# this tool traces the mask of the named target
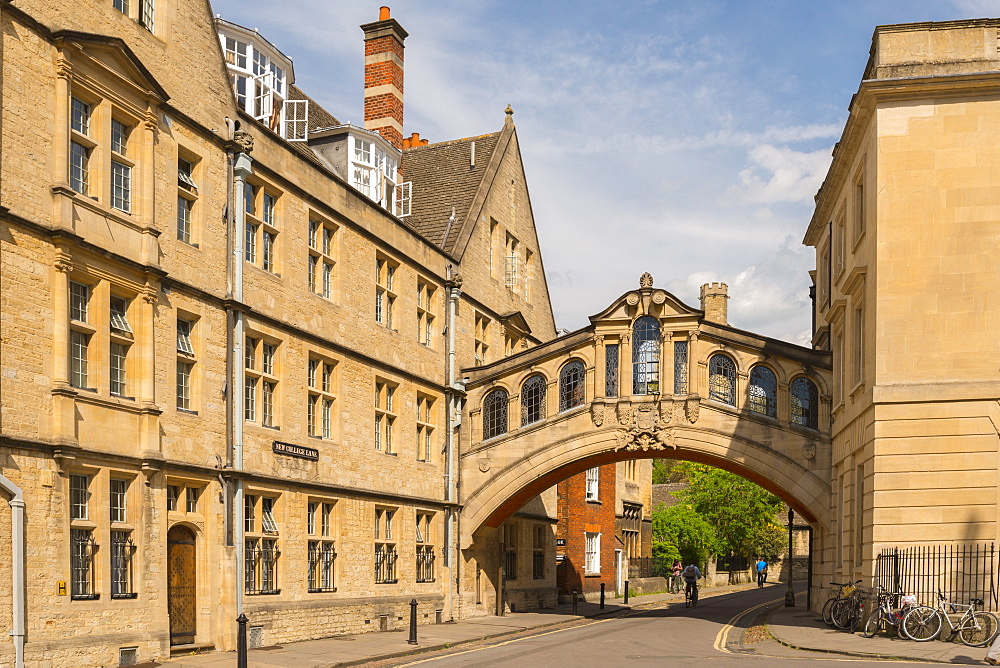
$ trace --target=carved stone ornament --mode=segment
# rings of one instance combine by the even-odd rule
[[[686,402],[685,409],[686,416],[689,422],[693,424],[698,421],[700,405],[700,397],[689,397]]]
[[[617,416],[619,424],[626,426],[631,425],[633,412],[630,404],[624,403],[618,403],[617,407]]]
[[[485,473],[489,471],[492,463],[490,458],[484,457],[485,458],[480,458],[478,463],[478,467],[481,472]]]
[[[811,461],[815,459],[816,455],[816,447],[815,443],[809,442],[802,445],[802,455],[804,459]]]
[[[640,278],[640,288],[653,288],[653,276],[648,272],[644,272]]]
[[[662,291],[657,291],[652,295],[652,300],[654,304],[661,305],[665,303],[666,299],[666,294]]]
[[[626,297],[626,302],[631,306],[636,306],[639,302],[639,295],[635,293],[629,293]]]
[[[234,140],[240,147],[243,153],[249,154],[253,151],[254,141],[253,136],[248,132],[241,130],[237,130],[234,134]]]
[[[682,422],[686,417],[686,401],[673,401],[673,421],[678,422]]]
[[[593,402],[591,405],[591,415],[593,422],[596,427],[601,427],[604,421],[605,407],[603,403]]]
[[[621,426],[630,427],[626,429],[617,429],[616,434],[617,443],[616,450],[639,451],[664,450],[668,448],[677,449],[672,430],[659,419],[659,411],[650,403],[637,408],[634,412],[635,424],[623,422]]]
[[[659,404],[660,420],[664,423],[668,423],[674,420],[674,402],[670,400],[661,400]]]

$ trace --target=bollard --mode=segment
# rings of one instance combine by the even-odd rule
[[[412,598],[410,605],[410,623],[408,644],[417,645],[417,601]]]
[[[572,592],[572,614],[577,615],[578,610],[578,606],[577,591],[575,588]]]
[[[245,614],[241,613],[237,619],[238,625],[237,650],[237,668],[247,668],[247,625],[249,620]]]
[[[603,582],[601,583],[600,600],[600,608],[602,611],[605,607],[605,583]]]
[[[627,579],[625,582],[624,602],[627,606],[629,599],[629,582]]]

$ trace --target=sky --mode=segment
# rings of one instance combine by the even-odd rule
[[[729,321],[732,326],[804,345],[810,341],[809,270],[815,266],[815,250],[802,245],[816,193],[824,177],[865,66],[875,25],[1000,16],[1000,0],[649,0],[580,2],[573,0],[389,0],[212,0],[213,10],[226,19],[258,30],[293,60],[296,84],[341,121],[362,124],[363,38],[359,25],[377,20],[379,6],[386,3],[405,30],[404,131],[437,142],[499,131],[507,104],[512,106],[557,327],[574,331],[624,293],[636,287],[642,272],[686,303],[698,308],[700,284],[717,280],[729,284]]]

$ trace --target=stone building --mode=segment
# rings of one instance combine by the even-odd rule
[[[1000,78],[999,19],[878,26],[875,30],[869,60],[821,191],[803,243],[816,249],[814,346],[833,352],[834,368],[832,415],[833,472],[829,531],[815,534],[814,571],[831,573],[838,580],[871,575],[880,549],[902,545],[996,541],[1000,382],[994,361],[1000,352],[1000,293],[997,289],[996,242],[1000,232],[997,137],[1000,109],[995,90]]]
[[[403,137],[403,29],[386,8],[365,32],[365,127],[343,124],[295,86],[293,62],[261,33],[215,18],[206,0],[80,0],[71,12],[54,0],[1,0],[0,5],[0,400],[0,485],[6,502],[0,508],[0,619],[13,619],[14,642],[0,644],[0,665],[121,665],[163,657],[179,649],[233,649],[237,614],[248,614],[251,644],[265,645],[339,633],[398,628],[414,597],[422,624],[490,611],[489,604],[458,596],[451,584],[467,576],[457,550],[456,444],[463,388],[458,371],[553,338],[555,330],[511,109],[497,132],[441,145]],[[554,490],[528,501],[522,530],[543,529],[538,539],[517,542],[524,565],[542,550],[543,576],[523,587],[554,597]],[[545,603],[532,593],[521,606]]]

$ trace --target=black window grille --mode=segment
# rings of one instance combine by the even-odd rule
[[[563,365],[559,375],[559,389],[560,411],[568,410],[584,403],[584,387],[585,370],[582,362],[575,360]]]
[[[545,559],[544,550],[535,549],[533,553],[532,569],[533,579],[544,579],[545,575]]]
[[[260,595],[279,594],[281,590],[277,586],[277,562],[280,555],[276,540],[264,539],[246,539],[245,544],[245,592],[249,595]]]
[[[522,426],[543,420],[546,416],[546,379],[538,374],[526,380],[523,384],[520,393],[522,408]]]
[[[397,582],[396,573],[396,562],[397,558],[396,545],[380,543],[375,545],[375,582],[380,584],[385,583],[393,583]]]
[[[99,598],[99,594],[95,590],[94,555],[98,548],[91,530],[72,529],[71,534],[71,595],[73,599],[89,600]]]
[[[815,384],[807,378],[799,377],[792,382],[790,388],[791,410],[791,422],[812,429],[818,429],[818,391]]]
[[[725,355],[717,354],[711,357],[709,361],[709,399],[736,406],[736,370],[735,365],[731,359]]]
[[[418,545],[416,549],[416,582],[435,582],[435,571],[434,567],[435,557],[433,546],[427,545]]]
[[[605,371],[606,379],[605,396],[611,398],[619,397],[619,370],[620,366],[619,359],[619,344],[607,344],[605,347]]]
[[[633,327],[632,350],[633,372],[633,394],[640,395],[659,394],[660,329],[658,321],[653,316],[644,316],[637,319]]]
[[[751,411],[774,418],[776,415],[777,383],[775,375],[770,369],[764,366],[756,366],[751,370],[749,388],[749,407]]]
[[[504,389],[496,388],[486,395],[483,404],[483,441],[506,433],[508,429],[508,394]]]
[[[513,580],[517,580],[517,552],[515,547],[508,547],[504,552],[504,573],[505,579],[509,581]]]
[[[674,341],[674,394],[681,395],[686,395],[688,392],[688,341]]]
[[[336,592],[334,574],[336,555],[334,543],[327,541],[308,541],[308,572],[309,576],[308,587],[308,592]]]
[[[132,565],[132,558],[135,548],[129,531],[111,531],[111,598],[134,598],[138,595],[134,592]]]

